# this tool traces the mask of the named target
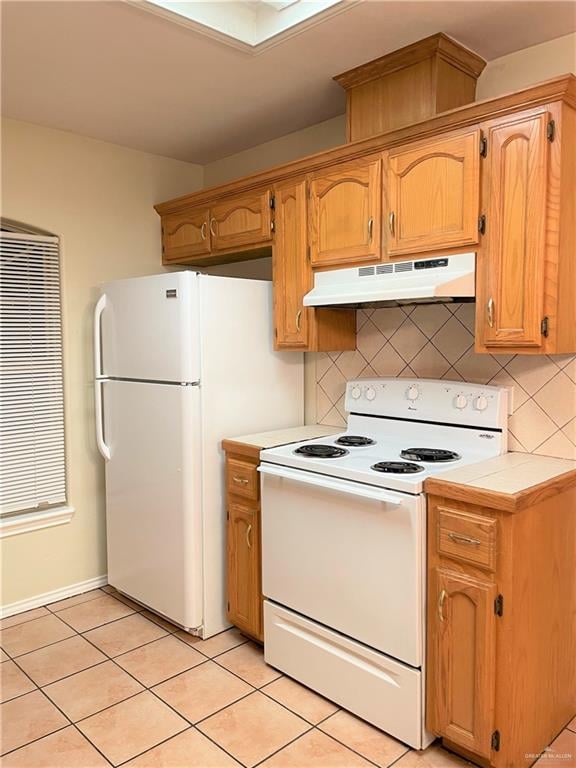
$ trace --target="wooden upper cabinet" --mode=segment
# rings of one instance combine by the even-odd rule
[[[547,139],[548,113],[543,111],[538,114],[520,114],[486,125],[488,148],[483,190],[486,203],[486,230],[479,269],[479,291],[477,309],[477,327],[480,343],[487,347],[541,347],[544,341],[541,328],[544,312],[544,288],[546,239],[547,173],[549,143]]]
[[[177,261],[192,257],[205,255],[210,252],[209,217],[209,212],[207,208],[193,208],[184,212],[171,214],[164,216],[162,222],[163,256],[164,261]]]
[[[388,154],[388,168],[386,184],[387,205],[387,254],[393,257],[476,244],[479,240],[478,225],[480,190],[480,130],[473,130],[392,150]]]
[[[311,262],[313,266],[327,266],[381,259],[381,187],[382,181],[381,158],[370,157],[336,166],[313,174],[310,179],[309,238]]]
[[[309,316],[313,311],[303,307],[303,297],[310,290],[312,279],[311,270],[307,256],[307,192],[305,179],[276,186],[275,191],[275,241],[273,253],[275,344],[277,349],[288,348],[292,349],[307,348],[309,339]]]
[[[434,674],[428,676],[428,688],[427,725],[432,731],[478,755],[490,756],[493,725],[495,694],[495,627],[494,602],[496,591],[495,585],[437,568],[431,576],[429,586],[428,663]]]
[[[236,249],[251,245],[264,244],[270,241],[272,237],[272,227],[271,194],[269,190],[263,190],[230,198],[212,205],[210,213],[210,228],[212,251]]]
[[[257,639],[262,639],[262,611],[261,566],[259,511],[257,507],[230,501],[228,508],[227,541],[227,573],[228,619],[235,625]]]

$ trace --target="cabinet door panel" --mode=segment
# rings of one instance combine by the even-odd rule
[[[310,182],[310,198],[309,229],[312,265],[320,266],[379,259],[381,255],[381,158],[364,160],[346,164],[313,175]]]
[[[271,219],[270,196],[269,190],[239,196],[216,204],[211,209],[210,228],[212,239],[212,249],[216,251],[261,244],[271,240]]]
[[[262,638],[262,609],[260,535],[259,513],[257,508],[229,501],[227,532],[227,550],[228,618],[232,623],[258,639]]]
[[[495,651],[494,601],[496,589],[494,585],[437,569],[431,575],[429,590],[428,687],[428,711],[427,726],[434,732],[480,755],[490,755],[495,691],[494,659]]]
[[[486,210],[487,226],[482,257],[479,285],[479,300],[481,341],[488,347],[522,346],[537,347],[542,345],[541,325],[543,314],[544,292],[544,273],[548,142],[546,135],[548,113],[542,113],[535,116],[515,116],[488,127],[487,134],[489,150],[484,188],[488,205]]]
[[[310,309],[303,308],[303,297],[311,287],[312,277],[311,270],[307,256],[307,214],[306,180],[277,187],[275,191],[275,222],[276,236],[273,252],[274,311],[277,348],[306,348],[308,344],[309,322]]]
[[[210,254],[210,240],[208,227],[209,215],[207,207],[163,216],[162,221],[163,261],[176,261],[196,256]]]
[[[479,151],[480,132],[476,130],[463,134],[425,143],[416,147],[394,150],[389,153],[388,178],[387,190],[389,203],[388,218],[388,237],[387,254],[395,256],[475,244],[478,240],[479,193],[480,176]]]

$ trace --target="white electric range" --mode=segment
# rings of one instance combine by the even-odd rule
[[[265,657],[268,663],[411,746],[420,750],[433,740],[424,728],[425,586],[426,503],[422,485],[427,477],[507,452],[507,389],[449,381],[392,379],[349,381],[346,391],[347,430],[341,434],[262,451],[262,535]]]

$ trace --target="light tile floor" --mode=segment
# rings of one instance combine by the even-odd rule
[[[419,754],[374,728],[265,664],[261,649],[234,629],[202,642],[123,597],[108,586],[3,620],[0,624],[1,637],[0,690],[0,751],[4,768],[98,768],[121,765],[136,768],[320,768],[453,768],[470,765],[436,745]],[[576,766],[576,735],[576,718],[559,736],[536,766]]]

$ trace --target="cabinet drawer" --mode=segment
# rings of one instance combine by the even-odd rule
[[[496,520],[443,507],[439,507],[438,528],[438,554],[477,565],[493,571],[496,565]]]
[[[256,501],[259,497],[259,479],[257,469],[255,465],[251,463],[237,459],[228,458],[227,463],[227,489],[229,493]]]

